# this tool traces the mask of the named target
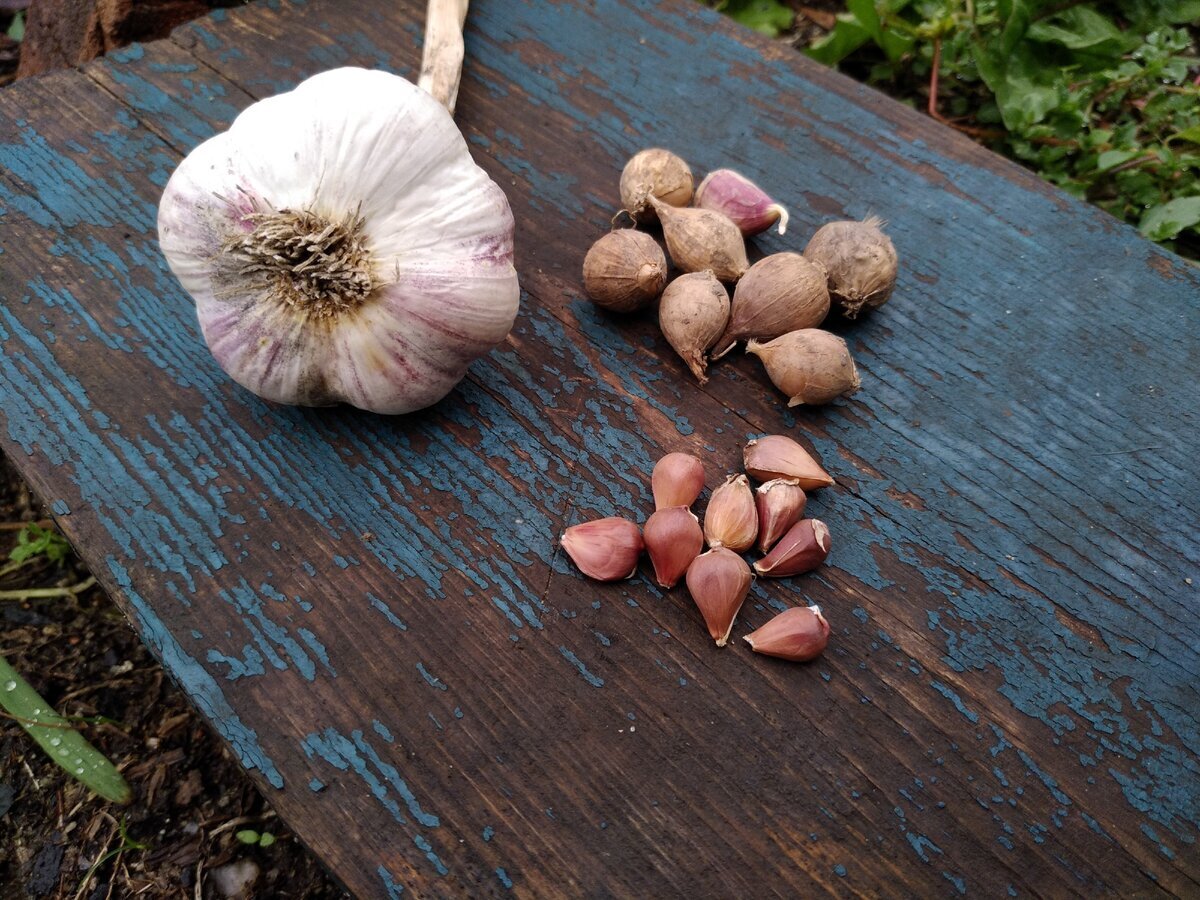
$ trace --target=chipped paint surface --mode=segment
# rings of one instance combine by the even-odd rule
[[[364,0],[358,18],[315,8],[238,10],[184,29],[172,43],[126,49],[80,74],[10,88],[0,105],[0,438],[170,671],[313,843],[353,834],[363,865],[338,870],[364,896],[438,895],[449,878],[538,894],[562,887],[551,875],[585,848],[622,862],[623,890],[647,895],[685,888],[747,892],[742,853],[803,893],[887,890],[892,878],[850,852],[856,841],[901,864],[915,894],[975,893],[999,884],[1078,892],[1195,887],[1200,790],[1195,594],[1198,499],[1191,454],[1198,406],[1193,334],[1200,288],[1196,275],[1118,224],[1067,199],[855,86],[743,41],[701,6],[616,4],[472,4],[460,122],[479,161],[507,190],[518,217],[523,312],[512,334],[437,409],[395,421],[346,410],[283,410],[231,386],[198,339],[191,304],[164,266],[153,238],[157,196],[177,159],[251,102],[330,65],[359,64],[412,74],[420,3],[385,12]],[[648,320],[617,320],[582,299],[576,274],[585,246],[608,226],[621,162],[645,144],[671,145],[701,170],[734,164],[790,203],[796,241],[830,216],[882,214],[904,262],[894,301],[846,331],[865,382],[852,401],[818,413],[782,410],[751,366],[722,361],[704,392],[692,384]],[[742,439],[787,429],[809,438],[840,484],[813,497],[813,511],[836,527],[829,568],[805,580],[756,585],[739,629],[799,602],[818,602],[836,625],[820,669],[774,665],[709,646],[685,595],[635,581],[598,587],[583,581],[553,541],[569,523],[651,507],[647,471],[663,451],[691,450],[715,473],[736,467]],[[727,849],[719,872],[694,871],[692,840]],[[670,848],[649,863],[642,827]],[[303,39],[272,39],[289,21],[310,27]],[[763,237],[763,251],[799,248],[789,238]],[[803,730],[794,725],[796,707],[819,712]]]

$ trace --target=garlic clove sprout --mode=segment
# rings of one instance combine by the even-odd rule
[[[640,224],[652,223],[659,218],[650,201],[651,197],[673,207],[685,207],[692,199],[694,182],[692,173],[686,162],[674,153],[662,148],[650,148],[635,154],[625,165],[620,180],[620,192],[623,208]]]
[[[708,173],[695,192],[694,203],[696,207],[713,210],[722,213],[732,220],[747,237],[759,234],[778,222],[778,234],[783,235],[786,231],[788,216],[787,210],[749,179],[730,169],[721,169]]]
[[[834,480],[804,448],[791,438],[781,435],[770,435],[747,442],[743,456],[745,471],[754,478],[763,482],[779,478],[794,478],[806,492],[834,484]]]
[[[792,608],[778,614],[764,625],[744,637],[754,652],[793,661],[808,661],[816,658],[826,649],[830,633],[830,627],[818,606]]]
[[[737,226],[723,214],[710,210],[687,208],[681,209],[666,204],[651,196],[648,201],[658,215],[671,259],[677,268],[687,273],[710,271],[720,280],[726,282],[736,282],[749,268],[743,236]]]
[[[275,402],[317,406],[344,402],[380,413],[404,413],[437,403],[462,378],[471,362],[505,339],[518,310],[519,288],[513,261],[513,217],[504,194],[472,160],[466,144],[446,109],[406,79],[383,72],[345,67],[315,75],[291,91],[250,105],[228,129],[195,148],[171,175],[159,207],[159,241],[169,266],[196,304],[201,331],[218,364],[240,385]]]
[[[718,647],[725,646],[737,615],[751,587],[753,576],[748,565],[738,554],[725,547],[715,547],[694,559],[686,572],[686,583],[689,593],[702,614],[710,635]]]
[[[758,517],[754,497],[745,474],[729,476],[724,484],[714,490],[706,509],[703,528],[706,539],[710,547],[724,546],[735,552],[747,551],[753,544],[758,533]]]
[[[747,344],[746,351],[759,357],[776,387],[789,397],[788,407],[793,407],[800,404],[821,405],[858,390],[861,385],[857,370],[844,339],[821,329],[811,328],[790,332],[766,343],[751,339]]]
[[[737,341],[749,338],[769,340],[794,330],[814,327],[824,320],[830,308],[825,269],[797,253],[783,252],[764,257],[749,268],[738,283],[732,299],[730,321],[723,336],[716,342],[712,358],[717,359],[729,351]]]
[[[854,319],[863,311],[879,307],[889,299],[896,281],[898,265],[897,254],[891,241],[882,230],[884,221],[872,215],[863,221],[842,221],[825,224],[815,233],[804,250],[806,257],[824,266],[828,274],[828,287],[834,304],[850,319]]]
[[[584,574],[596,580],[607,582],[628,579],[636,572],[639,557],[644,547],[642,535],[636,524],[626,519],[618,517],[608,517],[571,526],[565,530],[560,540],[561,547]]]
[[[664,456],[656,463],[651,476],[651,484],[656,510],[678,506],[689,507],[696,501],[704,487],[705,475],[701,461],[687,453],[673,452]]]
[[[622,229],[605,235],[595,242],[586,254],[583,266],[584,287],[588,295],[597,305],[618,312],[633,312],[646,306],[662,292],[667,282],[667,262],[663,251],[650,235],[630,229]]]
[[[659,305],[659,326],[671,346],[684,361],[701,384],[706,384],[707,352],[724,331],[729,317],[730,303],[727,291],[710,270],[681,275],[671,282],[663,292]]]
[[[758,549],[764,553],[768,552],[778,539],[800,520],[806,507],[806,496],[797,479],[793,478],[778,478],[765,482],[754,492],[759,521]]]

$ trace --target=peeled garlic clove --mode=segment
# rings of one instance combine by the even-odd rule
[[[651,148],[639,152],[627,162],[620,179],[620,192],[623,208],[632,215],[637,222],[643,224],[655,221],[658,215],[648,201],[653,197],[672,207],[685,207],[692,198],[694,181],[692,173],[686,162],[674,153],[661,148]]]
[[[793,407],[800,404],[818,405],[827,403],[840,396],[854,393],[861,385],[857,370],[844,339],[821,329],[811,328],[790,332],[766,343],[751,339],[747,344],[746,351],[760,357],[771,380],[789,399],[788,406]]]
[[[814,519],[804,519],[797,523],[783,535],[768,554],[761,560],[754,563],[755,572],[766,577],[784,577],[806,573],[820,566],[829,553],[831,542],[829,530],[822,521]]]
[[[759,523],[758,549],[765,554],[785,532],[800,520],[806,507],[806,496],[797,479],[791,478],[779,478],[768,481],[760,486],[755,493],[755,500]]]
[[[592,245],[585,257],[583,271],[585,291],[597,305],[618,312],[633,312],[646,306],[661,293],[667,282],[667,265],[665,255],[655,240],[647,234],[629,229],[622,229],[605,235]]]
[[[668,251],[675,266],[685,272],[711,271],[719,280],[726,282],[737,281],[749,268],[743,237],[737,226],[723,214],[709,210],[689,208],[674,208],[652,197],[648,199],[661,221]]]
[[[719,647],[725,647],[735,619],[749,591],[753,576],[747,564],[738,554],[725,547],[715,547],[694,559],[686,572],[686,582],[689,592],[701,613],[711,636]]]
[[[786,231],[788,216],[786,209],[750,180],[730,169],[721,169],[708,173],[695,192],[694,203],[696,207],[713,210],[724,214],[734,222],[745,236],[760,234],[778,221],[778,234],[783,235]]]
[[[761,627],[744,637],[754,652],[794,661],[807,661],[818,657],[827,646],[830,633],[830,627],[818,606],[793,608],[780,613]]]
[[[876,308],[884,304],[890,296],[896,281],[898,264],[896,251],[891,241],[882,231],[883,220],[872,216],[862,221],[842,221],[825,224],[815,233],[803,252],[806,257],[824,266],[828,273],[828,286],[834,304],[850,319],[856,318],[862,310]]]
[[[642,536],[636,524],[621,517],[610,517],[575,525],[566,529],[560,539],[561,546],[575,564],[586,575],[598,581],[615,581],[630,578],[636,572],[638,559],[644,547]]]
[[[728,293],[718,279],[709,271],[681,275],[669,284],[663,293],[659,305],[659,326],[669,344],[685,362],[701,384],[707,383],[707,352],[724,331],[729,317],[730,303]]]
[[[704,540],[698,518],[685,505],[656,510],[649,518],[643,528],[645,546],[655,570],[656,581],[662,588],[671,588],[676,584],[702,549]]]
[[[736,341],[751,338],[769,340],[798,329],[812,328],[824,320],[830,308],[825,269],[797,253],[784,252],[764,257],[747,270],[736,288],[732,299],[730,324],[714,348],[713,359],[718,358],[728,352]]]
[[[674,452],[662,457],[656,464],[651,475],[651,484],[656,510],[679,506],[690,507],[699,496],[704,486],[705,477],[702,463],[696,458],[686,453]]]
[[[735,552],[741,552],[751,548],[758,533],[758,517],[753,494],[746,475],[730,475],[726,482],[714,491],[709,501],[704,520],[704,534],[710,547],[724,546]]]
[[[790,438],[782,435],[770,435],[748,442],[744,450],[744,467],[746,472],[761,482],[779,478],[791,478],[797,480],[802,489],[809,491],[834,484],[834,480],[802,446]]]

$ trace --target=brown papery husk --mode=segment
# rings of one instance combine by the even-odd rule
[[[725,547],[716,547],[696,558],[688,568],[686,582],[689,592],[700,611],[710,634],[719,648],[725,646],[737,615],[745,600],[753,579],[750,568],[738,554]]]
[[[669,344],[683,360],[701,384],[707,383],[707,352],[723,332],[729,319],[730,301],[727,291],[711,271],[683,274],[669,284],[662,294],[659,305],[659,326]]]
[[[829,312],[830,303],[825,269],[797,253],[785,252],[764,257],[747,270],[736,287],[732,300],[730,322],[725,332],[715,345],[712,358],[717,359],[729,351],[737,341],[745,339],[771,340],[791,331],[814,327],[822,322]]]
[[[583,271],[585,291],[597,305],[616,312],[629,313],[643,308],[661,293],[667,282],[667,262],[663,251],[650,235],[630,229],[622,229],[603,236],[592,245],[585,257]]]
[[[690,507],[699,496],[703,489],[705,480],[703,465],[696,457],[680,452],[673,452],[664,456],[656,463],[651,476],[651,484],[656,510],[678,506]]]
[[[788,407],[793,407],[800,404],[819,405],[827,403],[840,396],[852,394],[860,388],[861,384],[857,370],[844,339],[827,331],[813,328],[790,332],[766,343],[752,339],[747,343],[746,352],[758,356],[775,386],[789,397]]]
[[[664,238],[672,261],[678,269],[687,273],[710,271],[722,282],[735,282],[748,270],[749,264],[741,231],[734,222],[722,214],[711,210],[688,208],[678,209],[651,197],[649,201],[662,223]]]
[[[761,485],[755,493],[755,501],[758,514],[759,526],[758,549],[763,553],[767,553],[780,537],[802,518],[808,498],[796,478],[785,479],[781,478],[771,480]]]
[[[646,550],[651,559],[655,572],[656,581],[660,587],[671,588],[677,583],[703,548],[704,538],[698,519],[686,506],[676,506],[658,510],[649,517],[643,527],[643,537]]]
[[[661,148],[649,148],[634,155],[626,164],[622,172],[619,188],[623,207],[640,225],[655,222],[658,217],[649,200],[652,196],[673,207],[685,207],[693,197],[694,179],[690,168],[682,158],[668,150]]]
[[[795,478],[806,492],[834,484],[834,480],[805,448],[791,438],[783,435],[769,435],[749,441],[744,449],[743,458],[745,471],[761,483],[779,478]]]
[[[897,277],[898,259],[894,246],[882,229],[885,223],[878,217],[872,216],[862,221],[842,221],[827,223],[814,234],[804,251],[806,257],[824,266],[828,274],[828,286],[833,303],[848,319],[855,319],[863,310],[880,307],[890,298]]]

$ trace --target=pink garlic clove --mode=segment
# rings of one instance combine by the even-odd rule
[[[651,484],[656,510],[677,506],[689,507],[696,501],[704,487],[705,476],[702,463],[695,457],[685,453],[673,452],[661,458],[654,467],[651,478]]]
[[[748,550],[753,544],[758,532],[758,518],[754,497],[745,474],[729,476],[724,484],[714,490],[705,513],[704,533],[710,547],[724,546],[736,553]]]
[[[701,613],[711,636],[719,647],[725,646],[737,615],[749,591],[753,577],[747,564],[738,554],[724,547],[715,547],[694,559],[687,571],[686,582],[689,592]]]
[[[780,613],[761,627],[744,637],[754,652],[793,661],[809,661],[820,655],[827,646],[831,628],[817,606],[792,608]]]
[[[746,472],[760,482],[778,478],[795,478],[806,492],[835,484],[834,480],[802,446],[791,438],[781,435],[770,435],[748,442],[744,450],[744,467]]]
[[[610,517],[578,524],[567,528],[560,539],[561,546],[579,569],[587,576],[600,581],[615,581],[630,578],[636,572],[638,559],[645,545],[637,524],[620,517]]]
[[[754,563],[754,569],[757,574],[768,577],[784,577],[802,574],[816,569],[826,558],[830,550],[831,542],[829,529],[822,521],[814,519],[804,519],[797,523],[783,535],[768,554],[762,559]]]
[[[720,169],[709,173],[697,188],[693,201],[695,206],[723,213],[735,223],[745,236],[753,236],[766,230],[778,221],[778,234],[783,235],[786,231],[788,216],[786,209],[750,180],[730,169]]]
[[[781,478],[771,480],[761,485],[755,493],[755,499],[759,522],[758,550],[766,554],[780,537],[801,519],[806,506],[806,496],[797,479],[788,479]]]
[[[698,519],[686,506],[676,506],[658,510],[649,517],[644,526],[645,546],[654,567],[656,581],[660,587],[671,588],[683,577],[689,566],[703,548],[704,538]]]

